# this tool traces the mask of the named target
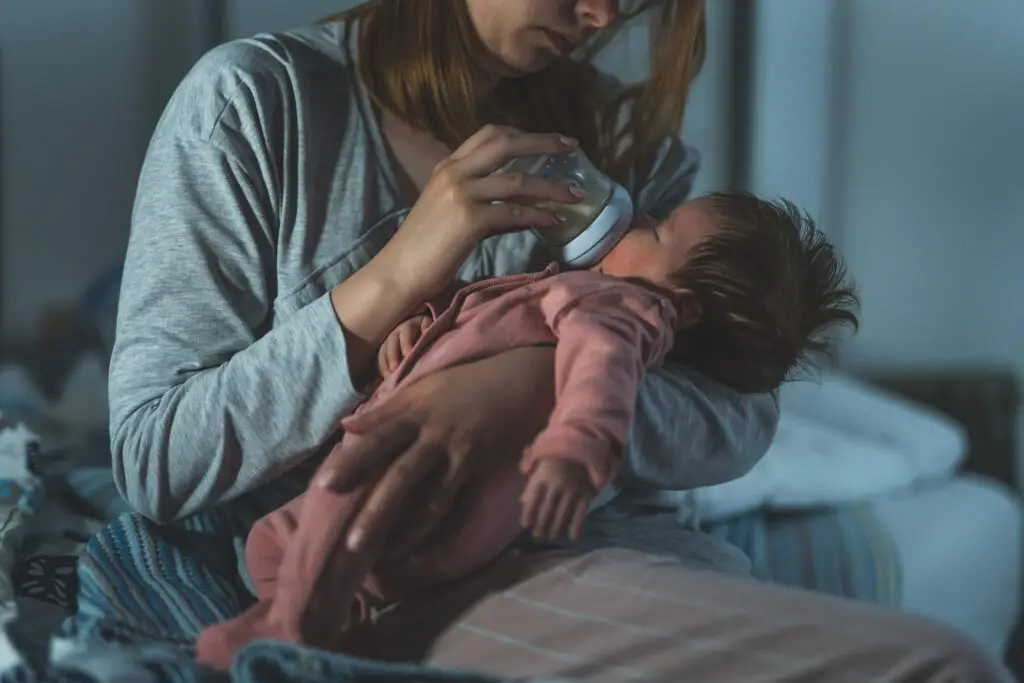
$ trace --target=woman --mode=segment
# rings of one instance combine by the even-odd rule
[[[110,383],[114,468],[120,491],[142,515],[164,522],[241,497],[234,507],[267,510],[299,490],[340,419],[361,401],[379,343],[396,324],[452,280],[523,271],[538,265],[536,241],[522,229],[555,224],[559,212],[530,206],[539,200],[579,202],[564,186],[492,172],[515,155],[567,152],[578,145],[630,188],[642,210],[665,215],[688,195],[697,164],[695,154],[677,140],[690,81],[700,68],[704,46],[703,3],[697,0],[660,1],[651,81],[639,89],[618,93],[586,63],[567,60],[568,54],[608,35],[623,20],[616,0],[377,0],[314,28],[227,44],[203,58],[175,93],[154,135],[141,176],[127,257]],[[960,670],[972,681],[994,679],[993,669],[971,646],[933,626],[841,603],[684,568],[682,564],[629,551],[527,553],[498,562],[493,569],[428,601],[403,605],[379,619],[381,641],[392,657],[414,657],[507,675],[555,675],[593,680],[632,678],[769,681],[818,672],[816,680]],[[405,542],[411,548],[445,516],[462,485],[488,466],[496,445],[537,432],[552,402],[551,350],[529,348],[461,367],[409,388],[397,414],[368,414],[356,428],[369,446],[319,483],[344,489],[369,467],[388,471],[349,540],[354,544],[374,539],[416,498],[423,523]],[[679,368],[668,368],[647,381],[619,489],[631,493],[705,486],[741,475],[766,451],[778,417],[774,396],[739,396]]]

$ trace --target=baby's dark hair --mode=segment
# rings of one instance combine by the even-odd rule
[[[674,283],[692,290],[703,308],[699,323],[678,335],[671,357],[739,391],[753,393],[772,391],[793,376],[794,371],[820,360],[835,360],[835,329],[846,324],[857,330],[859,301],[853,284],[847,280],[845,263],[807,213],[788,200],[766,201],[746,192],[734,191],[708,194],[699,200],[711,213],[717,226],[713,234],[695,247],[687,264],[673,277]]]

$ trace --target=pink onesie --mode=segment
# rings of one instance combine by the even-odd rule
[[[257,522],[248,538],[246,552],[248,569],[260,601],[237,618],[203,630],[197,642],[197,659],[218,668],[227,668],[235,652],[256,638],[278,638],[325,649],[366,652],[365,630],[370,606],[396,601],[408,595],[462,577],[491,561],[524,531],[519,522],[520,498],[530,465],[543,458],[570,458],[585,466],[597,491],[611,480],[625,448],[639,385],[646,371],[660,364],[673,343],[676,313],[669,299],[641,285],[588,271],[560,272],[554,263],[541,273],[495,278],[463,287],[444,310],[428,307],[434,320],[396,371],[382,382],[360,410],[387,400],[399,388],[442,369],[518,347],[555,344],[556,403],[548,424],[525,452],[521,470],[513,462],[476,486],[456,523],[446,523],[444,537],[431,539],[431,547],[418,552],[416,564],[382,556],[379,545],[352,554],[344,545],[345,533],[374,485],[341,494],[311,485],[307,492]],[[350,448],[358,437],[347,433],[336,448]]]

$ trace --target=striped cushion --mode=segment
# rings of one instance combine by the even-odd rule
[[[753,575],[765,580],[824,593],[898,608],[901,598],[901,570],[895,546],[887,531],[867,503],[848,506],[793,512],[754,511],[731,519],[706,525],[709,533],[738,547],[751,559]]]

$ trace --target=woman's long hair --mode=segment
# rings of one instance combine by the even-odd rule
[[[614,29],[601,31],[571,59],[559,59],[541,71],[518,78],[502,79],[487,69],[491,59],[476,34],[463,0],[370,0],[354,9],[322,19],[322,23],[360,17],[358,57],[360,75],[376,104],[454,149],[486,123],[503,124],[534,132],[557,132],[575,137],[592,160],[612,176],[623,180],[632,168],[645,174],[658,145],[668,136],[679,135],[691,86],[703,63],[706,47],[705,0],[635,0],[626,13],[626,21],[648,11],[658,13],[652,20],[650,75],[646,80],[610,93],[591,60],[614,36]]]

